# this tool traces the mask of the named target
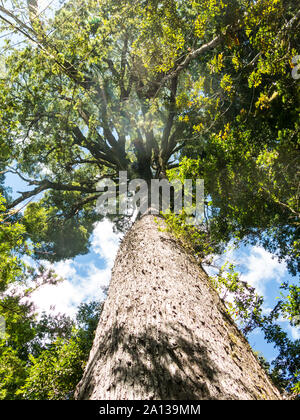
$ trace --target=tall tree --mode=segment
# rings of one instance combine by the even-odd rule
[[[280,394],[258,362],[245,338],[236,327],[205,273],[194,259],[174,239],[168,232],[160,232],[152,216],[148,215],[137,222],[126,236],[119,251],[113,271],[110,289],[97,330],[93,346],[83,378],[77,387],[76,399],[144,399],[148,400],[189,399],[195,400],[210,399],[281,399]]]
[[[36,2],[28,0],[27,21],[22,18],[22,7],[14,12],[0,5],[0,18],[4,25],[29,40],[24,48],[10,50],[5,60],[6,70],[1,80],[1,130],[2,164],[10,171],[17,174],[32,187],[10,203],[10,209],[40,193],[45,193],[39,202],[27,205],[23,222],[33,241],[42,243],[35,255],[54,261],[88,251],[88,239],[94,223],[99,217],[95,210],[95,203],[100,194],[97,188],[98,180],[109,177],[118,184],[119,170],[127,171],[129,179],[142,178],[147,182],[167,176],[167,171],[176,166],[188,144],[194,145],[195,130],[202,123],[210,130],[212,114],[226,115],[228,99],[221,93],[232,94],[232,75],[225,73],[221,79],[208,77],[207,63],[221,67],[222,53],[241,43],[242,68],[238,75],[243,77],[243,67],[262,65],[257,56],[270,53],[270,45],[266,43],[266,50],[255,51],[251,31],[261,27],[259,6],[264,18],[262,25],[269,37],[277,36],[284,23],[288,29],[299,19],[299,12],[285,1],[269,0],[250,2],[241,0],[220,2],[213,1],[121,1],[116,4],[110,0],[77,2],[69,2],[47,22],[42,18]],[[188,255],[172,244],[171,237],[159,234],[150,215],[133,228],[144,230],[144,244],[153,243],[147,256],[129,232],[116,263],[113,279],[86,374],[77,394],[82,397],[106,397],[213,398],[280,398],[279,394],[262,371],[247,344],[224,315],[220,302],[207,285],[207,277],[195,268]],[[197,284],[212,304],[212,316],[208,319],[204,314],[199,291],[194,297],[182,293],[183,284],[188,290]],[[222,160],[214,160],[215,147],[198,148],[192,150],[204,157],[208,152],[212,170],[219,171]],[[229,330],[212,357],[207,354],[213,349],[211,334]],[[185,297],[189,308],[196,304],[194,313],[180,312],[178,296]],[[101,330],[106,319],[110,320],[113,330],[102,337]],[[109,371],[109,384],[99,380],[107,371],[100,372],[101,360]],[[169,305],[173,298],[175,308],[158,305],[166,294]],[[247,378],[262,377],[258,391]],[[176,276],[169,264],[172,255],[177,255],[174,264],[180,274]],[[130,248],[130,244],[143,257],[143,268]],[[145,304],[153,309],[150,323],[146,310],[141,310]],[[129,268],[128,277],[120,275],[124,263]],[[289,50],[284,59],[288,63],[294,50]],[[96,352],[100,344],[107,353]],[[122,366],[118,369],[118,360],[122,353]],[[244,93],[243,99],[247,104],[250,98]],[[196,117],[204,120],[196,124]],[[199,328],[194,333],[193,323]],[[156,336],[157,331],[161,332],[162,338]],[[177,378],[181,385],[175,388]],[[125,298],[129,305],[121,304]],[[164,274],[157,273],[158,266]],[[239,58],[234,61],[238,67]]]

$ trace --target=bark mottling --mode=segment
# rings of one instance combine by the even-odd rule
[[[94,342],[83,378],[77,386],[76,399],[119,400],[136,399],[176,400],[183,399],[281,399],[280,394],[258,362],[248,343],[227,314],[224,306],[218,295],[212,287],[206,274],[193,259],[168,232],[160,232],[153,216],[147,215],[137,222],[124,238],[115,261],[109,292],[96,333]]]

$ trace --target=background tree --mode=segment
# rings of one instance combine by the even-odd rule
[[[38,314],[32,299],[32,293],[44,284],[55,284],[59,280],[52,269],[46,269],[41,263],[36,267],[24,262],[24,257],[29,258],[32,254],[32,244],[25,240],[25,227],[20,221],[16,220],[18,216],[15,212],[7,212],[5,206],[5,199],[0,195],[0,293],[1,297],[0,306],[0,315],[5,321],[5,327],[0,336],[0,399],[72,399],[76,385],[83,373],[83,369],[91,347],[95,330],[101,310],[101,306],[99,302],[84,303],[79,306],[75,321],[61,314]]]

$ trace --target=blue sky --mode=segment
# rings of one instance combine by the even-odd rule
[[[280,285],[285,281],[291,281],[295,282],[295,278],[289,274],[285,263],[277,261],[278,259],[261,247],[255,246],[242,246],[238,249],[233,251],[229,251],[228,260],[236,265],[236,268],[240,275],[241,280],[246,282],[255,288],[257,293],[264,297],[263,311],[266,315],[274,308],[280,296]],[[272,344],[266,343],[262,333],[256,330],[248,336],[249,343],[255,350],[260,351],[269,362],[276,357],[277,353]],[[288,333],[289,337],[295,339],[300,338],[300,332],[299,328],[291,327],[287,321],[283,321],[279,323]]]
[[[34,301],[39,311],[51,311],[65,313],[71,316],[75,315],[77,306],[84,301],[103,300],[105,296],[103,289],[109,285],[111,270],[119,246],[120,236],[114,233],[112,224],[107,220],[96,224],[92,235],[90,252],[86,255],[59,262],[52,266],[60,277],[64,277],[64,281],[55,286],[47,285],[40,288],[33,296]],[[266,313],[275,305],[280,293],[279,285],[284,281],[295,280],[288,272],[284,263],[280,262],[263,248],[254,246],[242,246],[236,250],[229,248],[224,256],[220,258],[219,264],[227,260],[235,264],[242,280],[247,281],[251,286],[255,287],[257,292],[265,298],[264,309]],[[274,359],[277,353],[272,344],[265,343],[262,333],[255,331],[248,338],[251,346],[257,351],[261,352],[268,361]],[[6,185],[12,188],[13,197],[18,197],[17,191],[23,191],[28,189],[26,185],[17,175],[7,174]],[[282,325],[292,339],[300,338],[300,328],[291,328],[287,322],[283,320]],[[208,273],[213,274],[213,270],[207,268]]]

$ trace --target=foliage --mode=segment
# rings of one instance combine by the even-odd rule
[[[58,338],[50,342],[46,347],[37,357],[29,355],[30,367],[23,387],[17,391],[17,395],[21,395],[23,399],[72,399],[76,386],[83,374],[84,367],[88,357],[94,338],[94,334],[100,315],[102,306],[97,302],[91,302],[88,304],[80,304],[76,317],[76,322],[70,332],[68,337],[64,337],[58,330]],[[57,324],[61,329],[61,321]],[[43,337],[45,340],[45,331]]]
[[[0,196],[1,203],[0,224],[0,236],[1,240],[0,251],[0,279],[1,291],[0,314],[5,320],[5,332],[0,337],[0,399],[70,399],[83,373],[84,363],[87,359],[92,343],[101,308],[100,303],[81,304],[78,309],[76,321],[64,315],[51,315],[44,313],[38,317],[31,299],[32,292],[45,283],[55,284],[57,279],[51,270],[46,270],[41,264],[36,268],[24,263],[22,258],[31,256],[33,245],[24,239],[26,229],[24,225],[17,220],[15,215],[6,211],[4,198]]]
[[[299,86],[290,73],[299,40],[297,28],[299,13],[294,2],[281,0],[262,0],[252,3],[241,0],[217,2],[213,0],[202,2],[154,1],[119,2],[87,0],[83,2],[67,2],[50,21],[40,16],[33,17],[35,4],[29,2],[29,25],[22,26],[18,14],[2,8],[2,19],[10,18],[26,38],[22,49],[8,48],[2,81],[1,122],[5,134],[2,138],[3,150],[10,149],[10,155],[3,153],[3,163],[34,187],[9,205],[13,207],[26,199],[46,191],[40,202],[27,205],[24,223],[33,240],[42,244],[35,256],[56,260],[87,252],[93,223],[100,218],[95,212],[95,203],[98,197],[97,182],[104,177],[110,177],[118,183],[118,170],[127,170],[129,179],[138,177],[148,181],[153,177],[164,178],[169,170],[186,156],[200,160],[198,175],[204,178],[209,205],[210,231],[213,238],[225,243],[233,238],[262,243],[269,250],[288,262],[291,272],[296,273],[299,267],[299,126]]]
[[[254,288],[250,287],[247,283],[240,280],[239,275],[232,264],[225,263],[219,272],[217,276],[211,277],[212,283],[223,299],[229,313],[237,323],[246,336],[257,329],[261,330],[267,342],[272,343],[278,352],[277,356],[270,364],[265,361],[262,364],[271,376],[275,384],[281,388],[297,396],[300,383],[299,368],[300,370],[300,339],[291,340],[280,324],[285,319],[289,319],[292,325],[299,323],[299,309],[300,305],[299,296],[299,288],[293,285],[282,284],[281,289],[291,292],[287,294],[282,293],[281,298],[269,315],[264,315],[264,298],[256,293]]]
[[[0,292],[4,291],[10,284],[18,280],[22,280],[25,274],[24,272],[25,268],[24,265],[18,257],[18,253],[24,252],[23,234],[24,234],[25,229],[19,222],[11,223],[7,220],[7,215],[5,212],[5,200],[0,194],[0,277]]]
[[[0,374],[1,380],[0,399],[32,399],[37,400],[72,399],[75,388],[80,379],[91,348],[95,329],[101,310],[99,303],[92,302],[88,304],[81,304],[78,309],[76,322],[65,316],[44,314],[40,319],[33,315],[29,326],[24,325],[24,330],[29,330],[32,334],[20,343],[17,334],[10,336],[8,341],[2,340],[0,346]]]
[[[37,13],[35,1],[22,2],[13,0],[0,7],[1,29],[17,31],[23,43],[16,48],[7,40],[1,69],[0,123],[0,171],[15,173],[32,188],[15,199],[9,198],[8,208],[11,209],[41,194],[39,201],[27,205],[21,225],[15,220],[7,226],[5,217],[1,221],[0,290],[6,290],[9,284],[23,281],[27,276],[25,266],[16,254],[26,252],[29,237],[35,245],[30,251],[32,256],[54,261],[88,252],[93,223],[101,218],[95,213],[95,203],[100,194],[97,188],[98,180],[108,177],[118,183],[118,171],[127,170],[129,180],[138,177],[150,182],[152,178],[205,178],[205,213],[202,227],[186,226],[184,212],[180,216],[168,215],[169,225],[194,251],[197,258],[202,261],[214,253],[219,253],[230,241],[260,244],[286,262],[292,274],[299,272],[299,84],[291,75],[299,42],[299,12],[296,2],[289,0],[264,0],[146,1],[76,0],[67,2],[49,19]],[[69,393],[71,385],[65,375],[71,362],[79,370],[75,355],[80,353],[80,332],[72,333],[69,337],[51,336],[52,347],[39,354],[39,334],[34,340],[31,328],[25,328],[26,335],[14,334],[21,339],[3,357],[24,377],[24,365],[13,361],[19,356],[30,363],[30,374],[22,390],[27,397],[40,398],[39,389],[46,377],[59,373],[52,386],[50,380],[42,397],[55,398]],[[289,381],[299,368],[296,358],[297,343],[290,342],[276,323],[279,313],[296,323],[299,312],[299,288],[295,285],[286,285],[287,295],[268,317],[261,315],[261,300],[230,271],[226,278],[221,271],[216,287],[234,294],[234,303],[245,329],[252,330],[257,324],[280,351],[277,367],[284,370],[283,379]],[[10,301],[18,310],[31,326],[30,308],[13,295]],[[19,321],[14,321],[9,328],[17,328]],[[64,363],[60,358],[64,351],[67,356]],[[4,380],[9,383],[13,374]],[[46,363],[52,361],[51,369]]]
[[[238,241],[243,240],[251,244],[258,243],[287,263],[291,273],[295,275],[299,270],[299,173],[300,162],[299,145],[299,82],[292,78],[293,57],[296,56],[299,43],[299,32],[297,28],[299,17],[299,10],[293,1],[257,1],[248,8],[243,27],[234,33],[228,34],[230,41],[211,52],[211,59],[206,62],[209,72],[202,67],[200,90],[193,95],[188,107],[182,102],[182,111],[185,115],[186,125],[194,125],[193,142],[187,142],[182,153],[192,158],[202,157],[198,175],[204,178],[209,211],[212,216],[211,228],[220,239],[227,241],[234,238]],[[197,82],[191,82],[191,86],[197,86]],[[191,98],[187,92],[186,97]]]
[[[18,388],[23,385],[26,377],[26,366],[25,362],[20,359],[17,354],[17,351],[9,347],[4,349],[3,349],[1,345],[0,349],[1,353],[0,362],[0,376],[1,380],[0,391],[0,399],[2,400],[6,399],[11,400],[17,399],[15,393]]]

